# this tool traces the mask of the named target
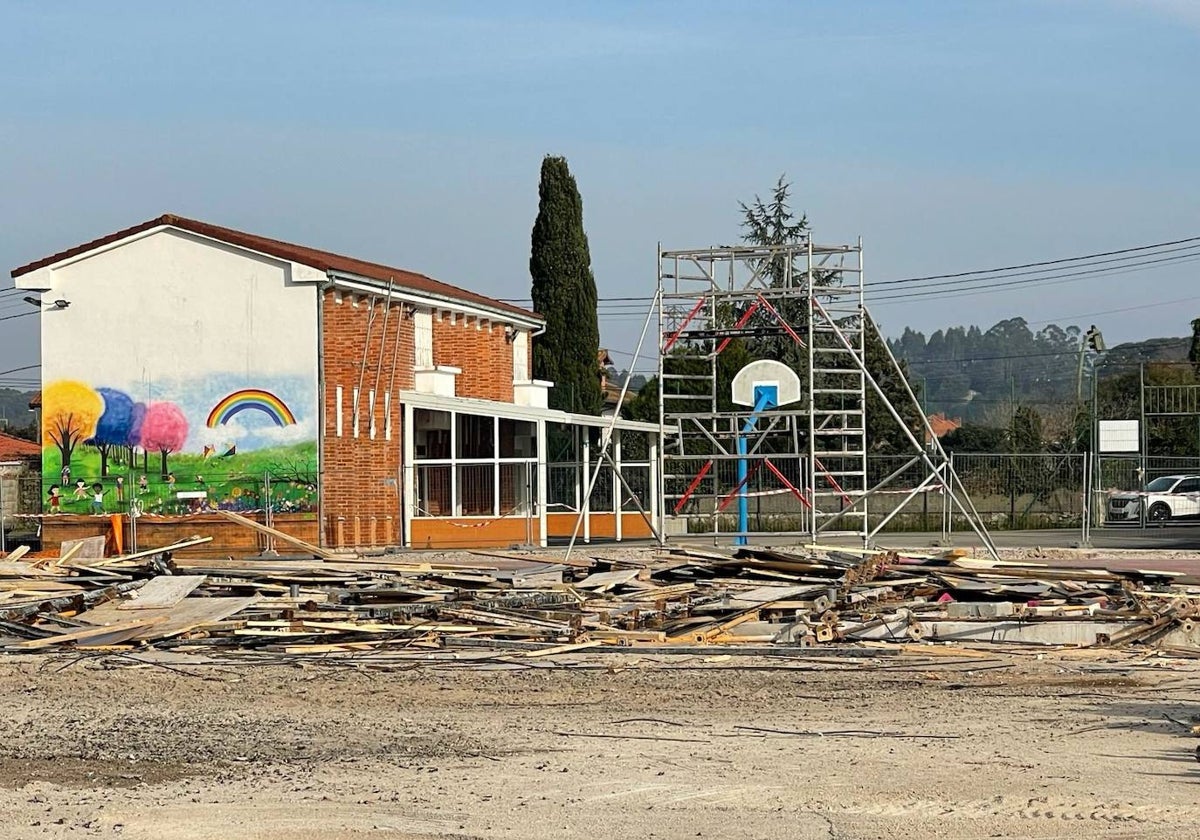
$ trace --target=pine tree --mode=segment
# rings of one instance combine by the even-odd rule
[[[530,268],[533,307],[546,319],[546,330],[534,344],[533,370],[535,378],[555,382],[549,397],[550,408],[598,415],[604,405],[600,382],[597,292],[591,267],[588,241],[583,225],[582,200],[565,158],[547,155],[542,161],[539,188],[539,210],[532,230]]]
[[[743,240],[754,245],[776,245],[801,244],[808,235],[810,229],[806,214],[795,215],[791,207],[791,185],[782,174],[773,189],[770,200],[766,201],[757,196],[751,204],[741,203]],[[871,328],[865,334],[865,364],[916,436],[921,439],[921,410],[909,397],[889,358],[883,338]],[[903,451],[911,445],[877,394],[868,385],[866,412],[867,446],[874,451]],[[807,379],[808,353],[787,335],[753,339],[747,343],[752,358],[776,358],[796,370],[802,382]],[[790,301],[777,301],[777,308],[783,317],[802,334],[807,330],[808,301],[797,299]],[[802,286],[806,265],[793,265],[793,278],[784,277],[785,270],[781,262],[775,262],[764,271],[773,286]],[[816,286],[837,282],[836,278],[827,272],[813,271],[813,281]],[[919,385],[909,383],[919,398]],[[901,371],[907,374],[907,364],[900,362]]]

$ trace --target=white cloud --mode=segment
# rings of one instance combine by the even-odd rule
[[[304,418],[296,423],[280,427],[273,424],[247,426],[240,417],[235,417],[225,424],[213,428],[202,426],[194,429],[186,449],[200,451],[207,445],[211,445],[220,452],[232,445],[260,448],[276,445],[285,445],[312,440],[316,438],[315,421],[311,418]]]

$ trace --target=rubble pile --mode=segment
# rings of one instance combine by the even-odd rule
[[[1075,568],[977,559],[954,553],[926,555],[816,547],[786,551],[751,548],[728,552],[675,549],[603,558],[567,558],[551,553],[384,554],[235,560],[176,556],[176,552],[206,543],[200,538],[132,555],[105,558],[72,546],[56,558],[28,559],[16,554],[0,561],[0,647],[7,651],[156,648],[265,651],[298,655],[489,645],[521,649],[530,657],[572,650],[636,646],[664,648],[711,645],[810,646],[933,643],[1092,646],[1164,645],[1178,652],[1200,651],[1195,623],[1200,612],[1200,586],[1176,573]]]

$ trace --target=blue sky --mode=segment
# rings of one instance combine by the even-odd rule
[[[541,156],[565,154],[581,188],[600,296],[651,295],[656,242],[678,249],[730,242],[738,236],[738,202],[766,190],[785,172],[820,241],[864,239],[870,279],[881,280],[1051,259],[1200,235],[1200,122],[1193,89],[1200,76],[1200,3],[1187,0],[945,0],[941,2],[465,2],[45,3],[0,1],[0,102],[0,264],[6,269],[167,211],[406,267],[499,297],[528,295],[527,259]],[[882,302],[871,308],[888,333],[974,323],[986,327],[1003,317],[1100,325],[1110,342],[1187,333],[1200,308],[1196,263],[1056,285],[940,300]],[[37,362],[35,317],[0,321],[0,371]],[[636,341],[641,312],[606,314],[601,333],[621,364]],[[20,296],[0,294],[0,317],[24,311]]]

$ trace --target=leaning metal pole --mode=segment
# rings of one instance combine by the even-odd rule
[[[630,376],[626,377],[621,390],[616,410],[605,428],[601,438],[601,449],[587,487],[586,494],[582,499],[590,499],[600,471],[606,460],[612,466],[612,462],[608,455],[608,450],[614,429],[626,396],[632,375],[640,356],[649,325],[657,309],[661,290],[655,296],[647,312],[639,338],[630,365]],[[574,548],[587,506],[582,501],[565,557],[569,559]],[[661,545],[663,541],[661,532],[656,524],[649,519],[638,500],[639,511],[646,520],[657,542]],[[617,470],[617,477],[629,491],[628,485]],[[620,516],[622,511],[617,510],[615,515]]]
[[[934,447],[944,463],[949,464],[947,487],[950,491],[951,498],[962,507],[962,503],[953,491],[955,485],[969,509],[968,521],[986,545],[994,559],[999,559],[998,554],[983,521],[960,478],[953,469],[953,464],[930,425],[924,411],[920,412],[925,429]],[[893,369],[903,386],[907,395],[914,405],[920,406],[920,402],[913,391],[898,362],[888,346],[872,316],[864,307],[863,311],[864,317],[883,345]]]

